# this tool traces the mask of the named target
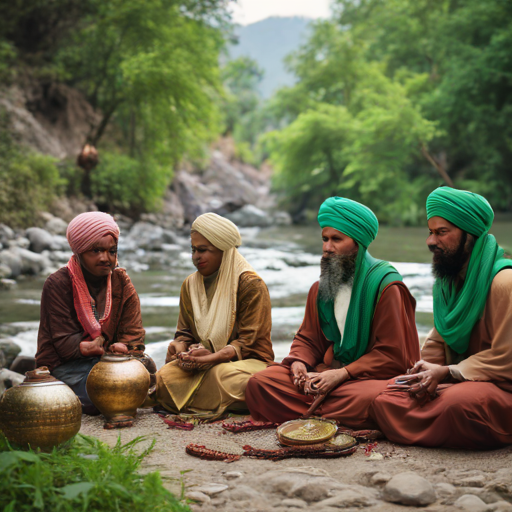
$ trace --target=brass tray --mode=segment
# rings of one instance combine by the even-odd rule
[[[308,419],[302,419],[292,420],[284,423],[277,428],[277,436],[280,443],[287,446],[309,445],[312,444],[324,443],[332,439],[335,435],[338,429],[336,423],[332,421],[319,418],[310,418]]]

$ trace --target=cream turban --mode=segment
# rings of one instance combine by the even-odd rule
[[[240,275],[245,272],[254,270],[237,249],[243,242],[238,229],[234,223],[214,213],[207,213],[198,217],[192,225],[192,230],[201,234],[212,244],[224,253],[221,265],[218,273],[215,292],[210,305],[208,304],[203,277],[198,271],[192,274],[188,281],[189,289],[197,331],[202,343],[209,349],[211,344],[215,353],[226,346],[232,331],[235,322],[238,286]]]

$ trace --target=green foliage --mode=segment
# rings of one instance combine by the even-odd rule
[[[18,146],[9,134],[7,116],[0,109],[0,222],[13,227],[25,227],[36,222],[38,212],[46,210],[55,198],[63,191],[65,183],[61,178],[54,158],[31,152]]]
[[[138,470],[143,459],[152,450],[154,443],[140,454],[135,451],[136,446],[145,439],[140,437],[123,445],[119,438],[113,449],[96,439],[78,434],[67,449],[57,447],[50,453],[25,452],[12,449],[0,434],[0,508],[5,511],[12,512],[32,511],[36,510],[61,512],[82,510],[91,512],[108,510],[137,512],[154,511],[188,511],[188,507],[182,504],[169,492],[163,486],[158,472],[140,475]]]
[[[97,203],[116,210],[133,214],[158,208],[159,203],[172,176],[172,167],[159,165],[154,159],[148,158],[143,160],[132,158],[126,155],[106,152],[102,152],[99,165],[91,172],[91,184],[94,198]]]

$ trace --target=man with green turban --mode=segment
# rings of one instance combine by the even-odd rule
[[[422,350],[422,357],[407,374],[397,378],[373,403],[373,415],[389,440],[405,444],[474,449],[494,448],[512,443],[512,260],[505,258],[503,250],[489,233],[494,217],[493,209],[485,198],[477,194],[448,187],[441,187],[432,192],[427,200],[427,215],[430,234],[426,242],[433,255],[433,272],[436,279],[433,290],[435,327],[429,334]]]
[[[367,249],[378,233],[378,221],[372,211],[364,205],[345,198],[331,197],[321,205],[317,219],[322,229],[323,249],[320,280],[310,288],[303,323],[294,338],[290,353],[280,365],[273,365],[253,376],[246,387],[246,402],[254,419],[275,422],[281,422],[312,414],[335,419],[352,428],[370,428],[373,424],[368,417],[369,407],[373,400],[387,385],[387,381],[396,371],[403,372],[419,359],[419,345],[415,322],[415,301],[402,281],[401,275],[387,262],[374,259]]]

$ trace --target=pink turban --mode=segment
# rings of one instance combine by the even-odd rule
[[[69,223],[66,234],[68,242],[74,254],[80,254],[89,250],[102,238],[107,235],[111,235],[117,243],[120,233],[119,227],[111,215],[101,212],[87,212],[81,214],[76,217]]]

